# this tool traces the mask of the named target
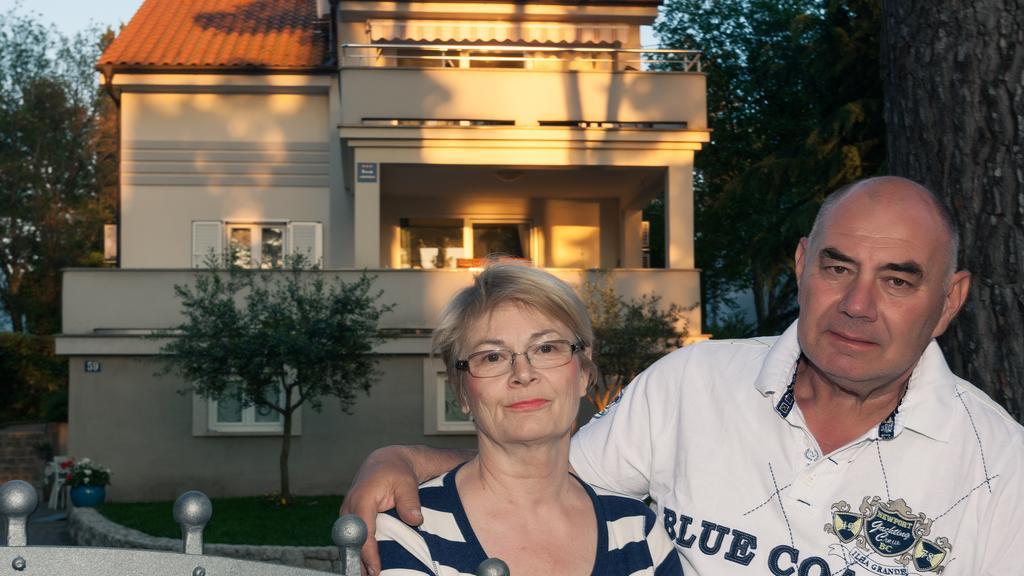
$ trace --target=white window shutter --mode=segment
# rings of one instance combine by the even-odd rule
[[[322,266],[322,224],[317,222],[290,222],[289,227],[289,254],[294,255],[304,255],[313,265]]]
[[[192,233],[192,267],[197,268],[202,268],[206,266],[207,258],[212,254],[219,259],[223,258],[223,224],[219,221],[194,221]]]

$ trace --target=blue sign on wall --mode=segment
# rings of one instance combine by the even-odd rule
[[[357,165],[357,183],[376,183],[378,180],[378,163],[360,162]]]

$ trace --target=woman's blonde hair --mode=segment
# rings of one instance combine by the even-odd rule
[[[572,287],[550,273],[523,263],[499,261],[490,264],[474,278],[473,285],[460,290],[442,311],[438,325],[433,334],[433,351],[444,360],[448,382],[461,406],[466,405],[463,371],[456,369],[456,363],[466,355],[467,333],[475,322],[484,318],[500,305],[506,303],[519,304],[560,322],[572,331],[574,339],[587,350],[593,345],[593,331],[586,307]],[[583,352],[577,355],[582,369],[587,373],[589,387],[598,377],[597,368]]]

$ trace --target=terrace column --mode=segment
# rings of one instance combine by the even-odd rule
[[[665,213],[666,259],[667,269],[694,269],[694,243],[692,153],[689,153],[686,163],[669,165],[666,180],[665,203]]]
[[[361,150],[356,149],[355,160],[353,232],[354,266],[358,268],[380,268],[380,258],[381,235],[380,230],[380,163],[367,160]]]
[[[628,208],[622,211],[622,240],[621,267],[626,268],[640,268],[642,265],[642,209],[634,209]]]

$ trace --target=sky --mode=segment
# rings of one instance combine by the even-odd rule
[[[90,23],[98,24],[101,29],[109,25],[116,30],[122,22],[126,25],[143,0],[19,0],[0,0],[0,13],[5,13],[20,2],[22,13],[33,12],[39,14],[39,20],[44,23],[54,23],[64,35],[72,35],[89,27]],[[642,44],[646,47],[656,46],[657,41],[650,27],[644,26],[642,32]]]
[[[64,35],[72,35],[89,27],[90,23],[98,24],[102,29],[109,25],[116,30],[121,23],[127,23],[144,0],[20,0],[0,0],[0,13],[5,13],[19,3],[21,7],[19,11],[24,14],[31,13],[38,14],[38,20],[43,23],[53,23]]]

